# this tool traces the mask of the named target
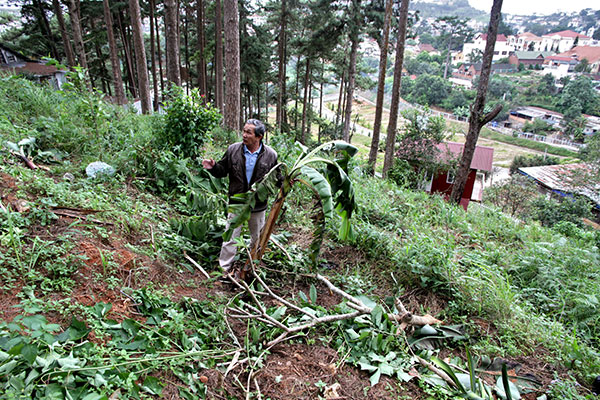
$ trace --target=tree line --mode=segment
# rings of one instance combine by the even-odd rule
[[[370,38],[376,42],[380,52],[376,115],[369,164],[374,171],[382,126],[383,94],[388,53],[395,52],[390,119],[386,132],[386,151],[383,168],[384,176],[393,163],[395,139],[397,128],[404,50],[408,27],[417,16],[408,12],[409,0],[270,0],[254,3],[232,0],[130,0],[126,2],[114,0],[93,1],[89,0],[22,0],[21,9],[23,24],[4,33],[2,40],[32,55],[49,55],[72,68],[80,67],[86,72],[90,88],[101,90],[118,103],[125,103],[128,97],[140,99],[142,111],[148,113],[167,97],[173,85],[198,89],[206,102],[212,103],[221,111],[225,128],[237,130],[245,118],[256,117],[268,121],[268,106],[274,103],[276,111],[275,125],[277,130],[293,135],[303,144],[310,139],[313,90],[320,92],[319,113],[322,109],[324,85],[335,82],[339,87],[334,136],[349,141],[354,93],[361,76],[357,67],[361,42]],[[447,20],[445,24],[447,48],[452,48],[461,21]]]

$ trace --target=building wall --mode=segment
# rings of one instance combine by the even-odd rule
[[[454,184],[447,183],[447,173],[445,172],[438,175],[434,178],[432,182],[431,193],[441,193],[444,197],[444,198],[448,199],[451,193]],[[471,199],[477,171],[475,169],[471,169],[469,173],[463,194],[462,193],[461,204],[466,211],[468,204]]]

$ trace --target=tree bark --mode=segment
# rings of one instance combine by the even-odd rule
[[[343,99],[343,92],[345,85],[345,66],[343,66],[342,73],[340,79],[340,86],[338,100],[336,111],[336,118],[335,123],[336,127],[339,126],[340,121],[341,111]]]
[[[346,106],[344,114],[344,125],[342,133],[342,139],[348,142],[350,139],[350,129],[352,106],[354,90],[355,86],[356,64],[359,40],[357,32],[352,39],[352,43],[350,57],[350,62],[348,75],[346,99]]]
[[[155,29],[155,17],[154,13],[155,5],[155,0],[150,0],[149,3],[150,34],[150,41],[151,63],[151,68],[153,88],[153,110],[158,112],[158,104],[159,100],[158,95],[158,82],[157,78],[156,57]]]
[[[187,80],[186,83],[186,93],[188,94],[191,87],[191,78],[189,54],[188,38],[188,34],[189,30],[188,28],[190,12],[190,6],[186,3],[184,10],[185,11],[184,18],[183,30],[184,36],[184,62],[187,74],[186,75]]]
[[[175,0],[165,0],[165,26],[166,46],[167,70],[166,74],[167,76],[168,86],[175,85],[180,86],[181,82],[178,39],[177,32],[178,32],[177,25],[178,18],[177,17],[178,12],[177,1]]]
[[[298,110],[299,88],[299,82],[300,68],[301,64],[300,62],[301,58],[300,53],[297,58],[296,69],[295,90],[295,94],[294,111],[295,109],[294,118],[294,129],[296,136],[296,140],[299,140],[298,135]]]
[[[158,20],[158,16],[155,16],[156,44],[158,63],[159,74],[161,91],[161,97],[163,97],[165,92],[164,83],[164,78],[163,67],[161,46],[160,37],[160,32]],[[156,5],[155,2],[156,1],[152,0],[152,4]],[[164,23],[164,17],[163,20]]]
[[[216,0],[215,5],[215,65],[214,69],[215,79],[215,101],[220,112],[224,115],[224,104],[223,81],[223,37],[222,16],[221,9],[222,11],[221,0]]]
[[[116,13],[117,17],[117,21],[121,35],[121,39],[125,56],[127,71],[128,88],[132,96],[135,98],[137,97],[137,91],[135,82],[135,78],[133,70],[133,63],[131,55],[131,50],[128,43],[125,26],[124,27],[121,11]]]
[[[58,0],[52,0],[53,7],[55,15],[56,16],[65,52],[65,55],[67,59],[67,64],[70,68],[76,65],[73,49],[66,26],[63,15],[61,6]]]
[[[224,0],[225,41],[225,71],[226,75],[224,117],[224,121],[225,127],[235,131],[240,130],[240,61],[239,38],[239,16],[237,0]]]
[[[110,56],[114,87],[116,100],[118,104],[126,104],[126,99],[124,90],[120,64],[118,57],[116,40],[114,36],[112,15],[110,8],[109,0],[103,0],[103,5],[106,29],[107,29],[107,34]]]
[[[204,95],[206,99],[207,92],[206,87],[206,80],[207,76],[206,71],[206,65],[204,57],[205,40],[204,35],[204,5],[203,0],[196,0],[197,13],[196,17],[197,27],[197,43],[198,59],[197,64],[198,86],[201,95]]]
[[[141,16],[140,6],[139,5],[138,0],[129,0],[129,8],[133,33],[133,38],[135,50],[139,90],[142,111],[145,115],[151,112],[152,104],[150,93],[148,70],[147,65],[147,61],[143,36]]]
[[[81,27],[80,18],[80,5],[79,0],[69,0],[68,6],[69,12],[72,28],[76,51],[77,52],[79,65],[83,68],[87,70],[88,69],[87,60]]]
[[[490,121],[501,111],[502,107],[500,104],[492,111],[487,114],[484,113],[485,101],[491,69],[493,55],[499,24],[501,17],[501,11],[503,0],[494,0],[493,2],[487,34],[487,40],[482,61],[482,68],[475,101],[472,107],[469,119],[469,128],[463,152],[450,197],[450,202],[459,204],[463,193],[470,170],[471,163],[480,131],[483,126]]]
[[[311,106],[308,94],[309,94],[309,87],[310,65],[310,58],[306,58],[306,68],[304,82],[303,108],[302,115],[302,121],[300,137],[300,143],[305,144],[306,142],[306,132],[305,132],[307,124],[307,119],[308,111]]]
[[[398,22],[398,37],[397,41],[392,94],[392,98],[390,108],[390,113],[387,131],[385,157],[384,156],[383,176],[386,177],[389,170],[393,164],[395,149],[395,145],[399,105],[401,84],[401,80],[407,27],[409,0],[402,0]]]
[[[50,26],[43,6],[40,0],[33,0],[32,4],[37,11],[39,15],[38,21],[40,26],[40,30],[47,42],[50,52],[51,56],[55,59],[59,60],[58,52],[54,40]]]
[[[286,37],[286,22],[287,18],[286,11],[286,0],[282,0],[281,3],[280,28],[278,39],[278,57],[279,61],[278,70],[278,85],[276,111],[276,124],[282,131],[283,123],[283,113],[285,98],[284,98],[286,82],[286,59],[285,55]]]
[[[376,98],[376,103],[375,116],[373,128],[373,135],[369,155],[368,164],[372,173],[374,174],[376,165],[377,155],[379,150],[380,134],[382,118],[384,94],[388,52],[389,38],[389,34],[391,22],[392,8],[392,0],[386,0],[382,40],[380,47],[379,73],[378,76],[378,86]]]

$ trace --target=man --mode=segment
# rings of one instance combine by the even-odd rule
[[[214,159],[206,159],[202,161],[202,166],[210,172],[214,177],[221,178],[229,175],[229,196],[240,193],[247,192],[254,183],[261,180],[277,163],[277,154],[272,148],[261,142],[265,132],[265,125],[257,119],[249,119],[243,127],[242,142],[230,145],[222,159],[216,163]],[[219,259],[219,264],[226,274],[230,272],[237,250],[235,245],[236,239],[241,234],[241,226],[235,229],[230,240],[223,243]],[[267,201],[257,203],[252,211],[248,225],[251,235],[251,250],[258,239],[262,228],[264,224]],[[235,216],[231,212],[228,216],[228,222]]]

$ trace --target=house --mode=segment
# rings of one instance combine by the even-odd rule
[[[525,66],[538,65],[542,65],[546,57],[550,57],[553,53],[549,52],[531,51],[515,51],[510,53],[509,58],[509,63],[518,67],[521,63]]]
[[[516,35],[511,35],[507,37],[509,45],[513,47],[515,51],[541,51],[542,38],[530,32],[526,32]]]
[[[548,198],[553,197],[560,199],[571,198],[575,195],[581,195],[586,197],[594,203],[597,210],[600,210],[600,185],[592,183],[585,179],[587,174],[594,171],[591,170],[592,166],[584,163],[573,163],[575,164],[554,165],[531,167],[525,167],[517,169],[519,173],[533,180],[538,186],[540,193],[547,195]]]
[[[9,48],[0,43],[0,73],[23,75],[29,76],[38,82],[50,82],[55,88],[60,89],[62,84],[66,82],[66,71],[62,70],[50,65],[46,65],[41,62],[37,62]]]
[[[563,119],[563,114],[539,107],[530,106],[520,107],[509,112],[509,121],[513,127],[521,128],[527,122],[531,123],[535,120],[541,120],[552,126],[559,126]]]
[[[541,50],[546,51],[553,51],[557,53],[562,53],[572,48],[576,45],[588,45],[592,38],[588,36],[581,34],[571,30],[565,30],[560,32],[550,33],[542,36]]]
[[[543,63],[543,67],[544,73],[550,73],[557,79],[564,77],[573,73],[577,64],[580,62],[575,58],[568,56],[556,56],[550,56],[545,59]]]
[[[466,211],[470,200],[481,201],[482,195],[482,189],[484,178],[483,172],[492,173],[492,166],[494,149],[490,147],[480,146],[476,146],[472,161],[471,160],[470,170],[460,204]],[[439,171],[436,176],[430,175],[426,178],[425,187],[425,191],[429,193],[441,193],[445,198],[449,198],[453,188],[455,175],[453,171]],[[451,142],[445,142],[437,145],[437,149],[439,150],[438,157],[441,161],[448,161],[451,159],[459,159],[462,155],[464,144]],[[477,186],[478,190],[474,190]]]
[[[465,56],[465,61],[471,62],[472,55],[483,54],[487,41],[487,34],[480,34],[482,33],[476,35],[472,43],[465,43],[463,46],[463,53]],[[508,43],[507,37],[500,33],[496,38],[494,49],[493,61],[497,61],[503,58],[507,58],[509,56],[509,52],[515,50],[514,46]]]
[[[590,67],[590,73],[595,74],[600,74],[600,47],[596,46],[577,46],[565,52],[556,55],[559,57],[569,57],[580,62],[586,59]]]
[[[439,54],[439,52],[430,44],[424,43],[422,43],[418,45],[418,53],[425,52],[427,52],[431,54]]]
[[[482,63],[477,63],[475,64],[462,64],[453,74],[454,77],[462,79],[467,79],[472,80],[481,74]],[[491,74],[500,73],[512,73],[518,71],[518,67],[510,64],[492,64],[491,69],[492,67]]]

